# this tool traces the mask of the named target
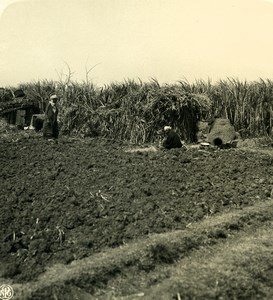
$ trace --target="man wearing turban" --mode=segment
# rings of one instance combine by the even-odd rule
[[[43,125],[43,137],[45,138],[52,139],[57,139],[59,134],[58,121],[57,119],[58,113],[57,101],[58,99],[57,95],[52,95],[48,104],[45,111],[45,117]]]
[[[173,130],[171,126],[165,126],[164,128],[165,138],[162,145],[163,145],[164,148],[169,149],[176,148],[180,148],[182,147],[182,143],[180,138],[178,134]]]

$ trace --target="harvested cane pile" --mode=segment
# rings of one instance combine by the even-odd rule
[[[5,102],[0,102],[0,115],[1,115],[10,111],[12,111],[18,109],[24,109],[25,107],[34,106],[38,106],[38,103],[34,101],[31,101],[25,98],[17,98],[13,100]]]
[[[81,134],[85,136],[90,136],[99,135],[116,139],[126,140],[136,144],[155,141],[157,137],[157,133],[164,125],[168,124],[175,128],[180,135],[182,139],[191,142],[196,141],[196,134],[198,130],[197,124],[203,114],[209,110],[211,102],[207,96],[200,94],[188,93],[184,91],[178,86],[171,86],[167,85],[161,86],[156,82],[146,84],[131,82],[122,85],[118,84],[113,84],[103,89],[98,93],[95,89],[83,90],[76,86],[71,86],[67,92],[65,101],[63,105],[64,112],[63,117],[63,132]],[[69,98],[76,94],[77,100]]]

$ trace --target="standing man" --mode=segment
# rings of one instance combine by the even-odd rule
[[[182,147],[182,143],[180,138],[178,134],[174,131],[173,131],[171,126],[165,126],[164,128],[165,138],[163,141],[163,147],[167,149],[176,148],[180,148]]]
[[[43,137],[45,138],[52,139],[58,139],[59,133],[58,123],[57,118],[59,110],[58,111],[57,103],[58,99],[57,95],[52,95],[48,104],[45,111],[45,117],[43,125]]]

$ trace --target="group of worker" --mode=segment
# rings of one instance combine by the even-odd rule
[[[44,122],[43,123],[43,137],[49,140],[54,140],[58,139],[59,134],[58,117],[59,110],[57,105],[58,97],[57,95],[52,95],[50,98],[48,105],[46,106]],[[178,134],[173,130],[171,126],[165,126],[163,130],[164,134],[164,138],[162,143],[162,147],[166,149],[178,148],[182,148],[182,143],[180,138]]]

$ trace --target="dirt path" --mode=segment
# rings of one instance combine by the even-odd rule
[[[212,246],[202,248],[194,251],[188,256],[179,260],[174,264],[170,266],[160,266],[148,274],[136,274],[119,277],[109,282],[107,291],[99,291],[100,296],[87,298],[86,299],[117,299],[121,300],[138,299],[152,300],[181,299],[273,299],[273,246],[272,235],[273,223],[269,222],[268,224],[251,231],[249,230],[239,233],[230,239],[224,240]]]
[[[171,299],[175,298],[180,299],[273,299],[273,243],[272,239],[273,225],[272,221],[268,225],[250,232],[244,233],[215,247],[208,247],[194,253],[189,257],[180,261],[173,267],[168,269],[168,278],[157,284],[143,291],[144,295],[143,299]]]
[[[110,250],[75,262],[69,265],[57,265],[52,267],[38,278],[38,282],[30,282],[24,285],[17,284],[13,285],[18,299],[45,299],[53,295],[54,299],[176,299],[219,299],[227,299],[226,297],[231,295],[241,299],[250,299],[255,295],[259,295],[263,299],[272,294],[273,290],[269,287],[272,282],[273,254],[272,228],[273,220],[273,199],[251,207],[208,218],[204,221],[193,224],[184,230],[154,235],[119,248]]]

